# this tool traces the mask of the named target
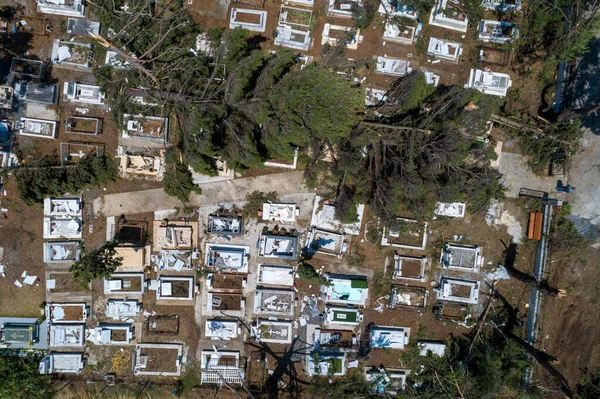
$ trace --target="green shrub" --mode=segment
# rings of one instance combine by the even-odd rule
[[[306,263],[302,263],[298,268],[297,272],[301,279],[311,283],[316,283],[322,285],[327,285],[328,283],[327,279],[319,274],[317,272],[312,265]]]
[[[185,164],[178,162],[169,166],[168,166],[164,176],[164,180],[165,184],[164,189],[167,194],[171,196],[177,197],[180,201],[185,202],[189,201],[190,193],[194,192],[201,195],[201,188],[194,184],[191,172]]]

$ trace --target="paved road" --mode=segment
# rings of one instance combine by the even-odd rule
[[[248,178],[243,178],[226,181],[200,184],[202,191],[201,195],[192,194],[188,205],[193,206],[204,206],[212,204],[217,204],[224,201],[232,202],[245,200],[246,195],[256,190],[265,192],[270,191],[275,191],[282,195],[296,193],[307,193],[312,191],[303,185],[303,171],[295,171]],[[109,194],[98,198],[93,201],[93,215],[116,216],[123,214],[153,212],[157,210],[170,209],[183,206],[179,200],[166,194],[163,189],[146,190],[114,194]]]
[[[586,128],[581,144],[581,152],[571,157],[568,183],[576,188],[574,192],[566,196],[566,200],[570,202],[573,214],[582,218],[590,220],[594,224],[600,224],[600,136],[594,134]]]
[[[506,197],[517,198],[521,187],[548,192],[555,196],[555,190],[557,179],[556,177],[542,176],[535,175],[527,163],[527,158],[523,155],[507,152],[502,152],[499,171],[503,174],[503,185],[507,188]]]

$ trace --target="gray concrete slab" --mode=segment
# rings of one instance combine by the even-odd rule
[[[571,204],[572,213],[581,218],[589,220],[596,225],[600,224],[600,136],[594,134],[589,130],[586,129],[584,136],[581,142],[581,152],[571,157],[569,169],[569,179],[565,182],[575,187],[575,191],[564,196],[567,201]]]
[[[247,178],[234,179],[229,181],[201,184],[202,195],[192,194],[188,206],[204,206],[221,203],[224,199],[228,201],[245,201],[246,195],[254,191],[276,191],[281,196],[298,193],[311,193],[309,189],[303,185],[303,171],[290,172]],[[93,215],[114,216],[125,214],[151,212],[162,209],[172,209],[178,207],[182,207],[182,203],[176,198],[167,195],[162,188],[139,191],[106,195],[93,200]]]
[[[556,188],[557,177],[535,175],[529,166],[526,157],[519,154],[504,152],[501,159],[499,171],[503,174],[502,182],[507,189],[506,196],[512,198],[517,198],[520,188],[526,188],[544,191],[550,193],[555,197]]]

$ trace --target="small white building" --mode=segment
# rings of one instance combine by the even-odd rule
[[[294,291],[290,290],[265,288],[257,288],[254,297],[254,315],[273,315],[290,317],[294,315],[294,302],[295,298]]]
[[[294,271],[293,267],[289,266],[279,266],[275,265],[259,264],[258,283],[263,284],[270,285],[287,286],[291,287],[294,283]]]
[[[251,331],[254,338],[261,342],[288,344],[292,343],[293,333],[293,326],[291,321],[279,321],[259,319],[255,327],[252,327]]]
[[[82,232],[83,222],[81,218],[62,217],[58,218],[45,217],[43,220],[43,239],[82,239]]]
[[[381,246],[390,246],[409,249],[424,250],[427,243],[427,222],[420,224],[416,219],[402,218],[398,218],[398,221],[405,224],[408,232],[402,232],[396,229],[396,230],[388,227],[384,227],[382,233]],[[415,239],[417,237],[421,238],[418,243]]]
[[[488,10],[501,12],[516,11],[521,10],[521,0],[482,0],[481,6]]]
[[[162,144],[168,140],[169,126],[169,118],[164,118],[162,117],[141,115],[123,114],[123,120],[122,139],[139,140],[156,142]]]
[[[183,271],[188,271],[193,269],[192,262],[193,264],[193,258],[197,258],[200,253],[195,251],[175,250],[162,250],[156,255],[151,255],[152,263],[161,271],[174,271],[178,272]]]
[[[230,29],[234,29],[238,27],[244,28],[250,31],[263,33],[266,29],[267,11],[263,11],[248,9],[232,8],[229,25]]]
[[[479,27],[479,35],[478,37],[481,41],[499,44],[509,43],[518,37],[518,32],[516,24],[511,22],[487,20],[481,20]]]
[[[462,53],[462,46],[460,43],[443,40],[431,37],[429,42],[427,54],[443,60],[450,61],[456,63],[458,62]]]
[[[76,324],[85,323],[89,313],[89,309],[85,303],[47,303],[45,307],[45,316],[49,323],[67,323]]]
[[[410,62],[394,58],[388,57],[378,56],[376,66],[376,72],[383,74],[391,75],[396,76],[403,76],[413,71],[410,66]]]
[[[38,119],[31,118],[27,118],[23,117],[20,121],[17,122],[17,128],[20,135],[41,138],[52,139],[56,138],[57,128],[57,121]]]
[[[407,376],[410,370],[381,368],[373,367],[365,367],[365,380],[371,384],[370,393],[385,394],[395,396],[401,391],[405,389]]]
[[[47,355],[39,362],[39,374],[77,374],[81,372],[84,366],[83,353],[58,353],[54,352]]]
[[[447,277],[442,277],[437,292],[437,299],[441,301],[446,301],[470,304],[478,304],[480,283],[481,282],[477,281],[464,280]]]
[[[158,288],[156,291],[156,300],[169,300],[186,301],[193,300],[195,292],[194,277],[192,276],[160,276],[158,279]]]
[[[375,106],[387,100],[387,91],[385,90],[370,87],[366,87],[365,92],[365,106],[367,107],[371,106]]]
[[[274,40],[274,44],[278,46],[289,48],[302,51],[306,51],[310,47],[311,41],[310,32],[294,28],[290,26],[286,25],[279,25],[276,30],[276,36]]]
[[[397,17],[406,18],[414,20],[418,19],[418,12],[411,7],[404,4],[403,0],[380,0],[379,5],[378,12],[383,15],[387,15],[389,17]]]
[[[339,306],[333,306],[327,305],[326,310],[326,324],[335,324],[348,325],[355,326],[360,324],[363,319],[363,315],[359,309]]]
[[[84,345],[85,339],[85,324],[80,324],[76,325],[70,324],[49,324],[49,343],[50,347],[80,347]]]
[[[354,18],[353,8],[362,7],[362,0],[329,0],[327,8],[327,14],[328,16],[344,18]]]
[[[295,204],[287,203],[264,203],[262,212],[262,219],[266,221],[278,222],[285,223],[294,223],[299,212]]]
[[[382,39],[395,42],[402,44],[406,44],[411,45],[414,43],[415,39],[416,28],[412,26],[406,26],[400,27],[396,24],[392,22],[385,22],[385,28]]]
[[[214,243],[207,243],[205,251],[205,265],[212,268],[226,269],[231,272],[246,273],[248,272],[249,246],[233,245],[225,245]]]
[[[72,241],[68,242],[48,242],[44,243],[43,252],[44,250],[44,263],[70,263],[78,261],[80,258],[80,243],[77,241]]]
[[[447,203],[437,202],[436,207],[433,214],[440,216],[454,217],[461,218],[465,216],[466,207],[466,203],[459,202]]]
[[[205,337],[214,340],[223,340],[228,341],[237,338],[241,333],[241,329],[238,322],[235,320],[207,319],[205,325]]]
[[[87,37],[91,37],[92,34],[96,35],[100,35],[100,22],[88,20],[89,19],[68,18],[67,23],[66,29],[66,33],[76,36]]]
[[[359,43],[360,31],[353,27],[342,26],[338,25],[333,25],[329,23],[326,23],[323,30],[321,44],[323,45],[327,44],[334,46],[342,42],[346,44],[346,48],[352,50],[356,50]]]
[[[335,303],[344,304],[365,306],[368,296],[368,279],[364,276],[329,274],[326,277],[329,283],[323,295],[325,303]]]
[[[118,69],[130,69],[131,67],[129,61],[122,56],[118,53],[114,51],[107,51],[106,54],[104,64],[111,67]]]
[[[426,83],[435,86],[433,87],[437,87],[439,83],[440,79],[440,76],[432,72],[428,71],[424,71],[425,76],[426,80]]]
[[[365,209],[365,204],[360,204],[356,205],[356,211],[358,216],[355,222],[347,223],[343,223],[336,218],[336,205],[331,201],[317,195],[314,201],[313,210],[311,220],[311,225],[324,230],[345,232],[346,234],[358,236],[361,232],[362,221]]]
[[[393,279],[410,280],[424,282],[425,280],[425,268],[427,260],[425,256],[420,257],[402,256],[395,253],[394,256],[394,268]]]
[[[81,217],[82,215],[83,203],[81,198],[45,198],[44,201],[44,215],[50,217]]]
[[[93,51],[93,45],[88,43],[83,43],[79,42],[56,39],[53,43],[51,58],[52,63],[58,67],[89,71],[91,70],[95,54]]]
[[[146,290],[146,282],[144,272],[138,273],[114,273],[109,279],[104,279],[104,294],[107,295],[115,294],[138,295],[142,295]]]
[[[455,269],[473,272],[478,272],[483,265],[484,259],[482,255],[482,248],[475,245],[461,245],[446,243],[441,252],[440,261],[443,268]]]
[[[404,349],[409,342],[410,332],[410,328],[387,326],[370,326],[370,347],[376,349]]]
[[[341,259],[343,254],[347,250],[346,233],[344,232],[340,233],[332,231],[323,230],[313,226],[307,237],[307,249],[309,253],[321,253],[335,256]]]
[[[141,305],[138,300],[120,299],[108,299],[106,306],[106,317],[114,320],[129,319],[127,318],[137,317],[141,311]]]
[[[346,353],[341,352],[335,353],[329,353],[331,352],[323,353],[315,352],[307,356],[307,365],[306,370],[309,376],[312,377],[316,375],[323,376],[343,376],[346,372]]]
[[[65,82],[63,89],[63,97],[64,101],[69,101],[75,103],[94,105],[104,105],[106,99],[105,94],[101,92],[100,86],[89,85],[72,82]]]
[[[56,15],[63,16],[70,16],[80,18],[85,18],[85,4],[84,0],[36,0],[38,7],[40,13]]]
[[[468,88],[473,88],[485,94],[496,95],[496,96],[505,97],[509,88],[512,86],[512,80],[508,74],[475,69],[471,69],[469,81],[466,86]]]
[[[313,7],[314,5],[314,0],[286,0],[286,4],[292,3],[297,4],[303,5],[309,7]]]
[[[420,351],[420,356],[427,356],[429,352],[436,356],[443,357],[445,354],[446,346],[447,345],[440,341],[418,340],[417,345]]]
[[[100,345],[122,345],[131,344],[134,338],[134,327],[130,324],[101,324],[98,326],[91,330],[89,340],[94,343]]]
[[[290,260],[294,260],[297,258],[298,236],[289,234],[282,235],[271,233],[264,233],[260,236],[259,247],[259,256],[264,257]]]
[[[466,14],[459,6],[459,2],[456,0],[437,0],[436,4],[432,10],[429,21],[430,25],[438,26],[444,28],[461,32],[466,32],[468,27],[468,18]]]
[[[182,365],[185,361],[183,353],[183,345],[174,343],[139,343],[136,346],[132,361],[134,375],[151,376],[164,376],[177,377],[181,375]]]
[[[212,384],[221,385],[225,383],[229,384],[242,385],[244,381],[245,373],[244,369],[241,365],[240,353],[236,351],[217,350],[215,347],[215,350],[202,350],[201,357],[201,377],[200,384]]]

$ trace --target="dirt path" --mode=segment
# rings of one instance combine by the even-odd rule
[[[192,194],[188,206],[202,206],[219,203],[226,199],[231,202],[245,200],[246,195],[256,190],[261,191],[275,191],[282,195],[296,193],[305,193],[311,191],[303,185],[303,171],[297,171],[247,178],[236,179],[229,181],[215,182],[200,184],[202,191],[201,195]],[[165,209],[171,209],[184,206],[177,198],[166,195],[163,189],[152,189],[150,190],[136,191],[124,193],[110,194],[94,199],[92,206],[94,215],[115,216],[126,214],[149,212]]]

